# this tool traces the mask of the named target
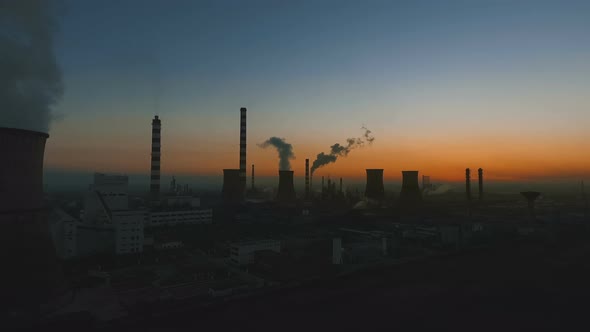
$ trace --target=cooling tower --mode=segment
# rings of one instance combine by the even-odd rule
[[[152,141],[151,164],[150,191],[151,200],[154,204],[159,202],[160,188],[160,170],[161,148],[161,121],[157,115],[152,121]]]
[[[422,199],[420,188],[419,189],[418,171],[402,171],[402,186],[400,194],[400,203],[403,205],[410,205],[419,203]]]
[[[242,191],[245,191],[246,187],[246,162],[247,140],[247,109],[243,107],[240,110],[240,147],[239,154],[240,152],[239,158],[240,172],[239,177],[240,175],[240,182],[242,187]]]
[[[0,312],[8,306],[14,311],[20,311],[25,305],[35,310],[42,303],[53,297],[63,284],[63,279],[53,243],[49,234],[49,226],[47,221],[48,211],[43,202],[43,164],[45,144],[48,137],[45,133],[9,128],[0,128],[0,152],[2,159],[0,166],[0,248],[3,259],[3,284],[0,296]]]
[[[384,169],[366,169],[367,178],[365,194],[366,197],[371,199],[378,200],[383,200],[384,198],[383,170]]]
[[[279,170],[279,183],[277,197],[277,201],[285,203],[294,202],[296,197],[295,195],[294,182],[293,176],[294,172],[293,171]]]
[[[229,205],[238,204],[243,201],[243,189],[240,175],[242,171],[239,169],[223,169],[223,183],[222,192],[223,200],[224,204]]]

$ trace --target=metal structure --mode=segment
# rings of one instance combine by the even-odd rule
[[[366,183],[365,196],[370,199],[377,200],[383,200],[384,198],[383,170],[384,169],[366,169],[367,181]]]
[[[152,202],[155,203],[159,202],[160,197],[160,173],[161,151],[161,121],[157,115],[156,115],[152,121],[152,139],[151,162],[150,192],[150,197]]]

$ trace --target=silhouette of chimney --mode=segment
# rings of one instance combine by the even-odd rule
[[[255,189],[255,166],[256,165],[252,164],[251,175],[251,190],[254,191]]]
[[[309,163],[309,159],[305,159],[305,199],[309,199],[310,197],[310,182]]]
[[[244,106],[240,110],[240,155],[239,159],[240,169],[240,180],[243,192],[246,188],[246,162],[247,140],[247,110]]]
[[[343,180],[344,179],[340,178],[339,189],[339,191],[342,195],[343,191]]]
[[[321,189],[322,199],[325,191],[325,185],[324,176],[322,176],[322,187]]]
[[[283,170],[279,170],[279,182],[277,198],[278,201],[284,203],[289,203],[294,202],[296,197],[295,194],[293,175],[294,173],[293,171]]]
[[[478,170],[478,181],[479,187],[478,185],[479,195],[478,197],[480,201],[481,200],[483,199],[483,170],[484,169],[480,168]]]
[[[223,180],[222,195],[224,204],[229,205],[233,205],[238,204],[243,201],[243,189],[240,176],[241,172],[239,169],[224,169],[223,171],[224,175]]]
[[[384,169],[366,169],[367,183],[366,181],[365,197],[376,200],[383,200],[384,198],[383,170]]]
[[[400,202],[405,205],[412,205],[421,202],[422,198],[420,188],[419,189],[418,171],[402,171],[402,186],[400,194]]]
[[[471,201],[471,185],[470,170],[468,167],[465,171],[466,183],[466,197],[468,201]]]
[[[160,190],[160,170],[161,148],[161,121],[157,115],[156,115],[152,121],[152,140],[151,163],[150,193],[152,203],[156,203],[159,202]]]
[[[0,154],[2,158],[0,165],[0,242],[4,253],[3,286],[3,294],[0,304],[17,312],[25,306],[29,308],[37,307],[42,303],[55,296],[57,291],[64,290],[64,281],[61,269],[57,259],[54,245],[49,232],[48,217],[49,210],[44,204],[43,181],[43,165],[45,145],[48,134],[34,131],[10,128],[0,128]]]

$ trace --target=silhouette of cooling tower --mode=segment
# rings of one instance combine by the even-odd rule
[[[223,171],[224,175],[223,180],[222,195],[224,204],[229,205],[238,204],[243,201],[243,187],[240,169],[224,169]]]
[[[370,199],[379,200],[383,200],[384,198],[383,170],[384,169],[366,169],[367,179],[366,185],[365,196]]]
[[[400,202],[405,205],[410,205],[420,203],[422,199],[420,188],[419,189],[418,171],[402,171],[402,186],[400,194]]]
[[[293,178],[294,172],[286,170],[279,170],[279,184],[278,188],[277,199],[279,202],[286,203],[294,202],[296,198],[294,186],[294,182]]]
[[[0,152],[2,159],[0,166],[0,250],[5,253],[3,263],[3,289],[0,307],[9,306],[10,310],[18,312],[24,305],[33,308],[55,296],[59,290],[64,290],[63,277],[54,246],[49,233],[48,218],[48,211],[43,202],[43,168],[44,150],[48,134],[26,130],[7,128],[0,128]]]

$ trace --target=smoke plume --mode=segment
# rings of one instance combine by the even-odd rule
[[[61,97],[63,90],[61,75],[53,50],[53,40],[52,35],[57,27],[52,15],[53,8],[47,0],[0,1],[0,126],[47,132],[52,118],[51,108]]]
[[[275,147],[277,149],[279,156],[279,170],[291,170],[290,160],[295,158],[292,145],[286,142],[284,138],[272,137],[268,139],[268,140],[261,144],[258,144],[259,147],[264,148],[271,146]]]
[[[363,147],[366,143],[371,144],[374,142],[375,138],[370,134],[372,133],[370,130],[363,126],[364,133],[362,137],[354,138],[350,138],[346,139],[346,145],[342,145],[338,143],[335,144],[330,147],[330,152],[327,154],[323,152],[318,154],[316,158],[312,164],[311,171],[311,175],[319,168],[326,165],[331,163],[335,163],[339,157],[346,157],[352,150],[356,148]]]

